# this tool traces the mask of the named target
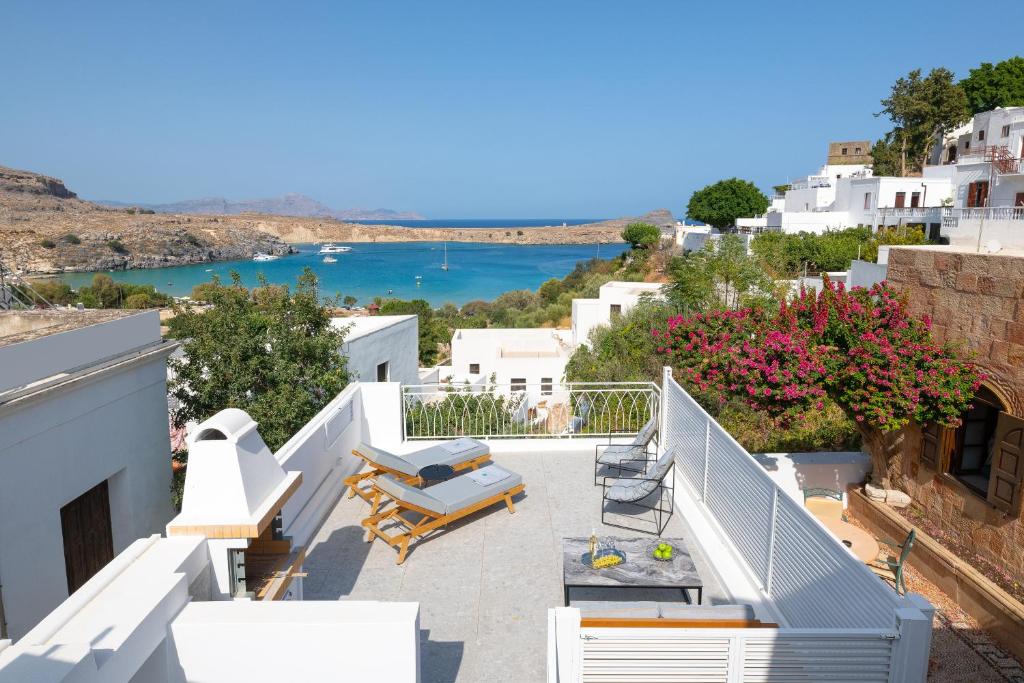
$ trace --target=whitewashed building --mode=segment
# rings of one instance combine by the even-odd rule
[[[598,299],[572,299],[572,316],[571,337],[573,345],[588,344],[590,332],[596,327],[609,324],[615,319],[625,314],[645,297],[659,297],[663,285],[659,283],[612,281],[600,286]]]
[[[171,470],[165,362],[177,344],[161,340],[157,311],[142,312],[51,309],[0,312],[0,627],[1,637],[21,637],[135,540],[160,531],[171,517]]]
[[[348,370],[352,379],[364,382],[380,382],[395,381],[414,385],[418,380],[418,317],[414,315],[385,315],[381,316],[360,316],[332,318],[331,325],[337,329],[346,329],[346,334],[341,353],[348,358]]]
[[[1024,135],[1024,107],[1008,107],[978,114],[967,124],[938,144],[932,154],[932,164],[924,168],[924,178],[948,177],[953,186],[953,207],[943,210],[941,234],[951,245],[989,251],[998,251],[1004,248],[1024,248]]]
[[[442,366],[440,380],[458,384],[467,383],[474,386],[499,385],[510,391],[522,391],[539,396],[551,394],[552,386],[562,381],[565,371],[565,366],[575,349],[569,330],[544,328],[482,328],[482,329],[456,329],[451,342],[451,367]]]

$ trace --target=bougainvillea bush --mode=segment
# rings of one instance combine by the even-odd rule
[[[835,401],[855,423],[873,459],[875,482],[888,487],[898,480],[893,446],[910,423],[956,426],[984,377],[972,362],[959,358],[954,349],[934,343],[930,333],[930,319],[918,320],[908,314],[905,301],[883,281],[870,289],[845,287],[825,279],[819,294],[802,292],[773,311],[752,308],[711,312],[687,318],[669,317],[664,328],[652,330],[659,352],[669,356],[681,379],[705,402],[740,400],[784,426],[824,408],[827,400]]]

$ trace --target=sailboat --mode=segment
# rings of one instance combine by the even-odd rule
[[[447,260],[447,244],[445,241],[444,246],[444,261],[441,267],[442,270],[447,271],[449,268]]]

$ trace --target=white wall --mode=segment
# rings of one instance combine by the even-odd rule
[[[102,359],[115,357],[159,340],[159,315],[155,310],[141,313],[44,336],[28,341],[0,347],[0,392],[93,364]],[[58,315],[62,318],[73,319],[76,315],[87,321],[95,311],[62,310]]]
[[[572,331],[571,338],[574,345],[589,344],[589,336],[592,329],[600,325],[610,325],[612,306],[619,306],[619,312],[622,316],[639,303],[643,296],[659,296],[663,285],[659,283],[613,281],[600,286],[598,299],[573,299],[572,308]]]
[[[803,489],[820,488],[835,490],[845,493],[849,486],[863,483],[871,469],[870,458],[865,452],[847,452],[777,453],[754,454],[754,458],[764,467],[770,478],[777,483],[786,494],[803,505]]]
[[[168,679],[172,683],[206,683],[216,681],[245,681],[273,683],[288,681],[386,681],[398,683],[419,682],[419,631],[418,604],[406,602],[318,601],[314,602],[267,602],[193,603],[186,606],[170,626],[169,644],[175,664]]]
[[[160,532],[172,515],[170,496],[171,472],[165,377],[165,352],[102,371],[90,379],[68,383],[14,403],[0,404],[0,569],[4,606],[10,634],[18,638],[68,596],[60,508],[104,480],[108,479],[115,555],[137,538]]]
[[[348,368],[353,381],[368,382],[377,382],[377,366],[385,362],[389,364],[389,380],[413,385],[419,382],[418,363],[418,317],[414,315],[397,316],[377,316],[366,318],[332,318],[332,326],[351,325],[341,351],[348,359]],[[362,330],[360,326],[364,321],[377,323],[372,329]]]
[[[451,380],[456,383],[468,381],[472,384],[489,382],[493,374],[496,384],[507,384],[513,379],[525,379],[528,384],[539,384],[543,378],[550,378],[556,383],[563,379],[566,363],[573,350],[571,331],[546,328],[528,329],[506,328],[489,328],[485,329],[456,330],[452,340],[452,353]],[[470,373],[471,364],[479,364],[480,373]]]

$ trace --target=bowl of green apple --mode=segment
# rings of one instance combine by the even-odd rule
[[[662,542],[654,547],[652,554],[653,558],[658,561],[669,562],[673,559],[673,552],[674,548],[669,544]]]

